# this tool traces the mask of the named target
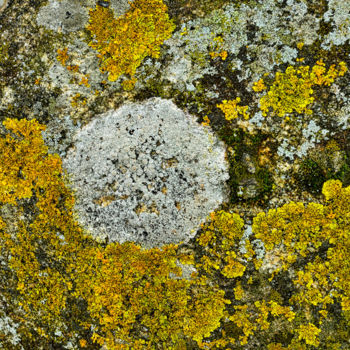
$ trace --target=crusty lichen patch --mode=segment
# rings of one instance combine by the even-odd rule
[[[8,1],[6,0],[0,0],[0,12],[4,10],[6,8]]]
[[[180,110],[171,101],[159,99],[151,99],[141,104],[127,104],[115,111],[111,111],[97,118],[78,132],[74,142],[74,148],[69,151],[64,161],[64,165],[72,177],[73,186],[77,191],[77,209],[84,225],[97,237],[107,237],[113,241],[134,241],[150,246],[187,240],[193,236],[199,225],[212,210],[225,200],[225,181],[228,177],[223,145],[208,128],[198,125],[194,119]]]

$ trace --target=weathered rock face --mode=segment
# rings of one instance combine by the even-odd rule
[[[189,240],[205,217],[224,200],[225,182],[228,178],[224,146],[212,132],[200,125],[189,115],[180,110],[171,101],[154,98],[145,102],[127,104],[115,111],[110,111],[94,120],[79,131],[76,135],[73,148],[69,150],[63,164],[72,178],[77,200],[76,208],[82,223],[94,235],[100,238],[108,237],[112,241],[134,241],[148,247]]]

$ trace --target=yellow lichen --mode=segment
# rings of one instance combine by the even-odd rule
[[[210,126],[210,120],[206,114],[203,118],[203,122],[201,124],[204,126]]]
[[[324,198],[328,201],[333,198],[334,198],[340,194],[342,190],[342,185],[341,181],[337,180],[330,180],[325,183],[324,184],[322,190],[322,194],[326,197]]]
[[[297,48],[300,50],[303,48],[304,44],[303,42],[298,42],[297,44]]]
[[[57,52],[57,59],[64,67],[66,66],[66,62],[69,58],[68,53],[68,48],[63,48],[65,49],[58,49]]]
[[[211,214],[209,223],[202,226],[203,232],[197,240],[198,242],[204,249],[205,254],[201,258],[201,264],[197,266],[200,269],[204,269],[209,275],[218,269],[222,275],[228,278],[236,278],[243,275],[246,268],[243,264],[243,253],[237,254],[239,243],[242,236],[243,221],[238,214],[221,211],[211,213]]]
[[[231,121],[241,116],[245,119],[249,119],[250,116],[248,112],[248,106],[238,106],[238,102],[239,104],[241,100],[238,96],[235,100],[231,100],[227,101],[228,100],[223,100],[222,103],[217,105],[217,107],[221,109],[225,116],[225,120]]]
[[[209,54],[212,59],[217,57],[221,57],[222,60],[226,60],[228,54],[226,50],[223,50],[223,46],[224,40],[222,36],[218,36],[214,38],[212,43],[210,44],[211,48],[211,50],[209,53]]]
[[[267,93],[260,98],[260,109],[265,117],[270,111],[277,116],[281,117],[294,112],[301,114],[311,114],[312,112],[309,106],[314,102],[313,91],[313,87],[317,86],[328,86],[332,84],[336,78],[344,75],[347,70],[347,66],[344,62],[340,62],[337,68],[332,64],[327,71],[324,61],[320,60],[311,68],[308,66],[301,66],[297,67],[289,66],[284,73],[278,72],[275,75],[275,79],[273,83],[270,87]],[[254,83],[253,88],[254,91],[260,91],[265,90],[264,80],[261,78],[258,82]]]
[[[306,325],[301,325],[298,330],[299,338],[300,339],[305,340],[306,344],[316,346],[316,347],[319,345],[318,336],[321,330],[319,329],[314,325],[310,323]]]
[[[0,243],[3,262],[14,275],[5,282],[10,285],[11,294],[2,293],[7,303],[16,302],[17,319],[25,325],[28,338],[38,337],[54,342],[54,333],[60,328],[67,339],[79,330],[64,327],[71,322],[80,327],[79,347],[89,347],[92,341],[108,349],[151,349],[161,345],[167,349],[185,349],[190,338],[202,349],[228,348],[247,345],[251,338],[272,335],[269,339],[274,339],[276,328],[290,326],[292,339],[288,345],[276,343],[266,344],[268,349],[304,349],[317,346],[328,337],[325,319],[333,316],[329,305],[337,302],[343,311],[337,317],[348,325],[350,306],[348,263],[350,247],[349,229],[350,187],[344,188],[339,180],[330,180],[323,185],[324,203],[290,203],[266,213],[259,213],[253,222],[253,234],[264,243],[267,253],[280,251],[281,268],[292,272],[293,295],[287,301],[271,288],[265,275],[261,289],[254,291],[259,275],[254,266],[260,268],[252,244],[247,240],[242,252],[244,221],[236,214],[221,210],[212,213],[198,236],[198,254],[194,256],[187,247],[181,254],[177,245],[166,245],[161,248],[143,249],[132,242],[99,244],[86,235],[75,220],[73,195],[68,188],[58,155],[49,154],[40,133],[46,128],[35,121],[7,119],[3,124],[6,129],[0,138],[0,209],[11,207],[17,209],[12,217],[0,216]],[[197,271],[188,279],[180,278],[182,272],[178,262],[195,265]],[[226,299],[225,292],[215,283],[218,279],[229,293],[235,292],[231,300]],[[331,341],[329,349],[337,349],[337,339]],[[345,338],[348,334],[341,329],[340,335]],[[323,244],[328,249],[319,255]],[[76,308],[78,300],[82,310]],[[62,315],[69,315],[69,321]]]
[[[309,262],[302,268],[297,268],[293,282],[297,290],[289,300],[291,305],[297,305],[304,308],[306,315],[310,315],[310,308],[321,308],[323,317],[327,316],[327,305],[339,302],[344,313],[349,311],[350,292],[349,288],[350,282],[348,271],[348,253],[350,249],[350,223],[349,219],[350,207],[350,187],[344,188],[339,180],[328,180],[323,187],[323,193],[326,200],[325,204],[310,203],[306,206],[301,203],[289,203],[280,208],[271,210],[267,214],[261,213],[254,218],[253,229],[255,237],[262,240],[267,251],[273,251],[278,247],[282,247],[284,252],[282,259],[283,269],[288,270],[293,264],[307,258]],[[317,336],[320,332],[314,325],[301,326],[299,339],[303,339],[307,344],[318,346]],[[326,254],[322,257],[317,254],[323,243],[327,247]]]
[[[35,205],[32,209],[32,219],[25,221],[24,216],[20,215],[13,219],[16,223],[16,235],[12,235],[11,231],[7,231],[7,227],[2,227],[1,237],[1,246],[12,253],[8,264],[16,274],[17,282],[17,289],[21,296],[21,303],[28,319],[34,320],[39,309],[41,321],[47,324],[45,328],[57,324],[57,318],[64,306],[72,288],[71,276],[75,268],[73,261],[78,263],[83,251],[81,243],[83,239],[82,231],[73,219],[72,208],[75,200],[66,187],[62,177],[61,159],[56,155],[48,154],[48,150],[42,139],[41,132],[46,128],[34,120],[6,119],[3,124],[9,132],[0,139],[0,206],[6,205],[19,206],[18,211],[24,213],[23,205],[30,199],[34,199]],[[39,251],[45,257],[57,261],[53,264],[38,260]],[[47,337],[46,330],[39,326],[36,331]],[[65,265],[65,272],[56,269],[63,264]]]
[[[264,83],[263,79],[259,79],[256,83],[255,81],[252,88],[255,92],[259,92],[262,91],[266,89],[266,87]]]
[[[137,68],[146,56],[158,58],[160,54],[160,47],[165,40],[168,39],[175,28],[167,13],[167,7],[162,0],[134,0],[130,5],[130,10],[125,14],[117,18],[114,17],[112,10],[98,5],[95,9],[90,11],[90,15],[89,24],[86,28],[91,32],[93,39],[89,45],[99,52],[100,63],[100,67],[103,72],[108,72],[108,80],[115,81],[123,74],[129,75],[132,80]]]
[[[234,289],[235,299],[237,300],[241,300],[244,296],[244,291],[241,285],[241,281],[240,283],[239,281]]]
[[[177,266],[177,245],[171,245],[145,250],[133,243],[111,243],[105,248],[86,235],[77,223],[73,211],[74,197],[66,185],[66,181],[58,155],[49,154],[40,133],[46,128],[35,121],[8,119],[3,123],[8,133],[0,138],[0,210],[4,205],[18,207],[17,215],[8,222],[0,216],[0,246],[9,258],[8,263],[15,276],[16,299],[23,310],[23,317],[30,326],[27,331],[28,336],[39,335],[48,340],[57,329],[64,331],[62,314],[72,312],[70,302],[77,300],[86,304],[85,314],[74,311],[81,319],[70,320],[89,330],[94,327],[91,341],[103,345],[108,349],[120,349],[120,339],[127,344],[126,349],[139,349],[152,348],[161,343],[168,349],[181,349],[185,347],[186,339],[190,338],[199,343],[219,326],[225,311],[225,305],[230,302],[224,298],[224,292],[201,278],[194,276],[191,280],[170,278],[171,274],[181,276],[181,268]],[[24,219],[25,207],[31,204],[31,218]],[[79,339],[80,347],[88,346],[86,339]],[[187,263],[194,262],[193,257],[182,257]],[[14,220],[16,224],[16,235],[10,229]],[[147,329],[147,340],[141,335]],[[71,336],[67,330],[66,337]]]

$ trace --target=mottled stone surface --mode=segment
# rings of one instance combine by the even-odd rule
[[[114,12],[115,16],[120,16],[127,12],[130,8],[130,6],[129,2],[133,2],[132,1],[126,0],[111,0],[110,3],[110,5]]]

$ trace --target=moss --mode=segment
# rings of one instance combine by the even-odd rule
[[[151,78],[144,82],[141,90],[137,92],[135,96],[135,100],[142,101],[152,97],[159,97],[168,99],[169,98],[179,96],[180,92],[168,85],[168,86],[157,77],[153,78]]]
[[[339,144],[332,140],[323,147],[319,146],[309,154],[308,158],[302,161],[301,162],[299,169],[294,175],[294,177],[301,188],[302,189],[316,195],[321,193],[323,183],[330,179],[339,179],[346,185],[348,185],[350,168],[349,159],[345,150],[340,149]]]
[[[269,169],[265,166],[259,165],[259,149],[269,136],[260,132],[254,135],[246,133],[241,129],[232,129],[228,124],[219,130],[218,135],[224,141],[228,148],[227,156],[229,163],[229,176],[228,185],[230,189],[230,204],[237,203],[243,199],[238,195],[240,183],[249,179],[257,183],[256,196],[245,200],[252,201],[258,202],[261,204],[267,203],[273,189],[273,178]],[[251,157],[251,161],[255,168],[255,174],[249,173],[247,166],[244,159],[244,155],[248,155]]]
[[[260,192],[259,197],[260,197],[266,200],[271,193],[273,188],[273,184],[274,184],[272,176],[269,170],[265,168],[258,168],[257,172],[256,173],[256,178],[258,181]]]
[[[322,189],[322,185],[325,181],[326,177],[323,170],[314,160],[310,159],[305,159],[307,160],[303,161],[297,175],[296,173],[296,178],[300,185],[302,189],[306,190],[313,194],[320,194]]]
[[[239,163],[242,158],[244,149],[242,146],[244,137],[243,131],[239,129],[234,131],[230,128],[226,126],[222,128],[219,132],[219,136],[225,143],[229,149],[228,155],[229,167],[229,176],[228,185],[230,189],[230,203],[236,203],[239,199],[238,194],[237,196],[239,181],[239,177],[246,173],[246,172],[242,164]]]

